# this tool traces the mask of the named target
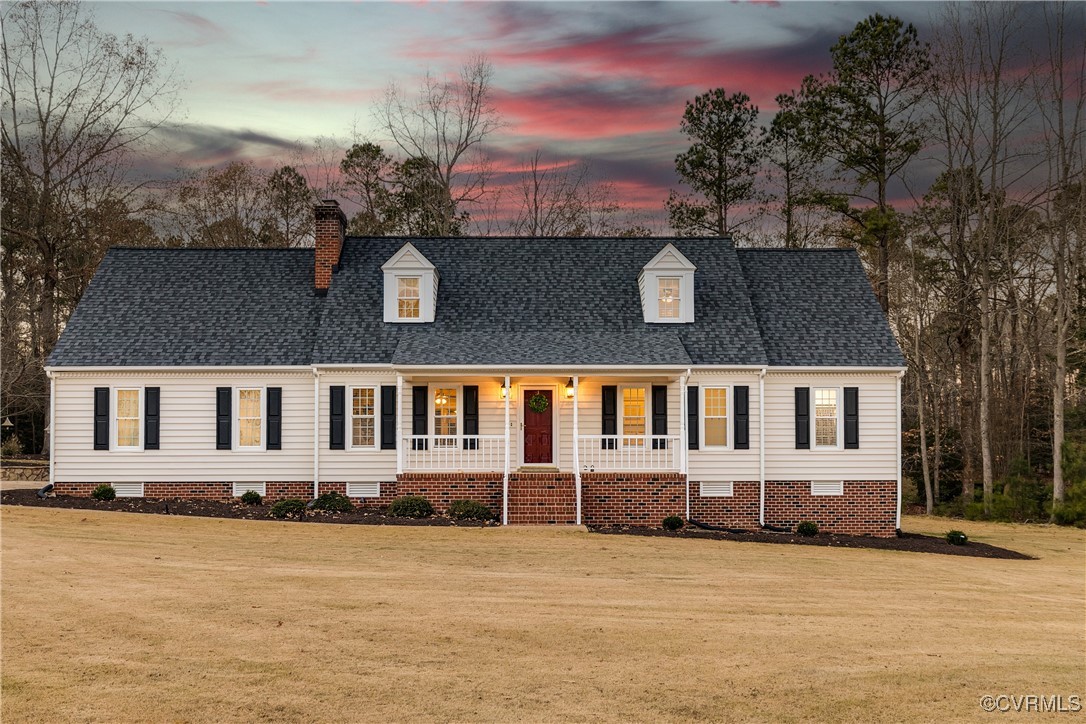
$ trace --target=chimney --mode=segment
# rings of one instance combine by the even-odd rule
[[[323,297],[330,287],[332,272],[338,269],[346,225],[346,217],[336,200],[322,200],[315,208],[315,273],[314,278],[316,295]]]

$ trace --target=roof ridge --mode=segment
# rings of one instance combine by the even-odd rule
[[[769,247],[738,247],[737,252],[785,252],[789,253],[796,252],[855,252],[856,250],[851,247],[823,247],[801,248]]]
[[[248,251],[271,252],[304,252],[313,253],[313,247],[291,247],[287,248],[275,247],[247,247],[241,246],[219,247],[181,247],[159,246],[114,245],[109,247],[107,251],[200,251],[204,252],[225,251]]]

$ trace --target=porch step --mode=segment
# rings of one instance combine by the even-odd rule
[[[574,475],[565,473],[552,472],[518,472],[510,475],[509,486],[509,525],[576,525],[576,504]]]

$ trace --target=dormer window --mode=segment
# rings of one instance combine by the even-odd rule
[[[407,243],[381,267],[384,274],[384,322],[389,323],[420,323],[433,322],[435,318],[439,278],[436,268],[413,244]]]
[[[694,321],[694,275],[696,268],[673,244],[667,243],[655,257],[644,266],[638,278],[643,311],[644,321],[648,323],[689,323]]]

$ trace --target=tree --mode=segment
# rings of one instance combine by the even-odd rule
[[[284,246],[300,246],[308,244],[312,239],[314,232],[313,195],[305,178],[292,166],[283,166],[276,170],[267,178],[266,189],[269,218],[269,224],[281,238]]]
[[[671,225],[681,235],[727,235],[744,222],[735,220],[735,211],[743,204],[755,199],[755,179],[760,157],[760,138],[757,123],[758,109],[744,93],[728,94],[718,87],[687,102],[680,128],[693,142],[689,149],[676,157],[676,170],[681,180],[692,189],[695,195],[682,195],[672,190],[666,203]]]
[[[803,80],[799,112],[805,117],[801,125],[808,148],[828,156],[847,187],[839,194],[824,194],[820,201],[825,207],[854,221],[864,232],[863,241],[878,248],[877,296],[884,311],[889,311],[889,266],[894,223],[888,187],[922,148],[923,130],[917,114],[930,83],[930,61],[927,47],[919,41],[916,28],[896,18],[876,14],[860,22],[851,33],[841,38],[831,49],[833,71],[826,77],[809,76]]]
[[[519,236],[541,237],[606,235],[614,233],[613,217],[619,210],[609,185],[592,181],[590,165],[586,163],[549,165],[543,163],[541,151],[537,151],[524,165],[514,191],[515,195],[516,215],[511,224],[512,233]]]
[[[450,235],[463,221],[464,207],[480,202],[486,193],[490,170],[482,147],[486,139],[502,126],[498,111],[491,101],[493,67],[484,56],[475,56],[465,64],[456,78],[439,79],[428,72],[415,96],[408,96],[395,82],[389,85],[382,100],[374,110],[375,119],[406,158],[403,162],[413,164],[404,178],[426,182],[414,187],[411,200],[419,204],[418,217],[432,219],[436,235]]]
[[[769,199],[775,203],[767,206],[767,212],[784,225],[784,244],[786,248],[804,248],[812,242],[820,226],[810,218],[816,206],[813,202],[820,190],[819,166],[823,155],[816,145],[805,143],[804,117],[800,111],[798,99],[794,93],[779,94],[775,99],[779,109],[768,128],[763,130],[767,180],[776,190]]]
[[[395,197],[392,189],[397,171],[395,162],[379,145],[371,142],[355,143],[348,151],[340,164],[345,195],[349,201],[359,206],[360,210],[350,220],[349,229],[351,234],[363,236],[381,236],[395,233]]]

